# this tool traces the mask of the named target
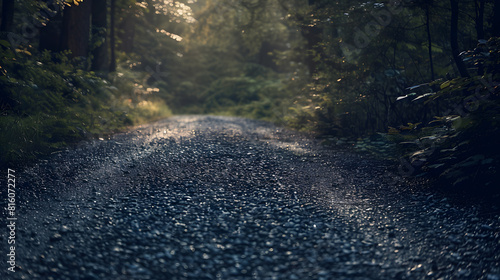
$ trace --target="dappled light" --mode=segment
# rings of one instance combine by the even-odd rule
[[[170,21],[174,21],[178,23],[184,21],[188,23],[192,23],[196,21],[192,13],[191,7],[179,1],[169,0],[159,0],[157,1],[152,1],[152,3],[148,3],[147,1],[143,1],[136,4],[140,6],[147,9],[154,9],[155,13],[158,14],[167,15],[172,17],[176,19],[170,19]],[[187,1],[187,4],[192,4],[197,2],[193,0],[191,1]]]
[[[181,36],[174,34],[171,33],[166,31],[163,29],[159,30],[161,29],[156,29],[156,32],[158,32],[167,36],[175,40],[181,42],[183,38]]]

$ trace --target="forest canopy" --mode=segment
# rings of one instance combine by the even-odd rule
[[[165,117],[173,113],[236,115],[272,121],[298,129],[313,131],[328,144],[349,144],[363,151],[387,150],[385,157],[399,158],[405,167],[403,173],[413,175],[426,172],[451,181],[452,185],[459,185],[481,177],[489,185],[499,160],[496,143],[499,135],[498,107],[500,0],[402,0],[380,1],[274,0],[77,0],[1,0],[0,70],[2,149],[5,161],[36,156],[89,136],[100,137],[124,127]],[[463,169],[477,166],[476,175],[472,176]]]

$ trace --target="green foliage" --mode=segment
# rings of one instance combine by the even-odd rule
[[[477,75],[470,78],[458,78],[433,82],[439,86],[439,90],[433,96],[425,96],[427,106],[434,106],[438,104],[448,109],[443,111],[443,115],[435,116],[433,120],[422,126],[404,131],[392,129],[391,133],[394,141],[400,144],[400,152],[407,157],[409,162],[417,173],[424,173],[437,176],[442,184],[452,186],[456,190],[471,190],[475,193],[485,193],[498,195],[499,191],[498,186],[498,163],[500,163],[500,154],[497,141],[500,136],[500,106],[499,85],[500,73],[499,38],[492,38],[484,44],[485,50],[472,65],[478,66],[478,62],[482,67],[482,75]],[[471,57],[475,59],[472,51],[465,54],[464,60]]]
[[[2,143],[16,143],[1,147],[9,159],[32,157],[89,136],[97,136],[131,125],[171,115],[169,107],[176,113],[194,113],[235,115],[274,121],[301,130],[312,130],[328,142],[348,143],[368,151],[380,150],[395,151],[387,139],[399,143],[399,151],[418,170],[457,179],[461,169],[498,163],[496,156],[489,157],[483,147],[495,150],[491,136],[498,132],[498,119],[499,39],[492,39],[475,46],[476,18],[474,1],[461,2],[459,45],[460,49],[472,49],[461,54],[473,78],[458,78],[454,65],[450,64],[449,19],[449,3],[445,1],[390,1],[382,2],[317,0],[313,1],[258,0],[254,1],[221,0],[191,1],[156,0],[144,1],[116,0],[116,51],[118,68],[105,79],[87,71],[90,58],[72,59],[69,53],[38,53],[25,42],[12,50],[8,41],[0,40],[0,87]],[[44,24],[51,21],[39,12],[48,9],[43,1],[20,1],[17,10],[17,29],[22,27],[21,17],[35,15],[35,22]],[[91,49],[110,41],[108,27],[94,30]],[[487,2],[486,10],[492,8],[492,2]]]
[[[133,78],[127,83],[120,80],[115,81],[120,90],[105,80],[96,76],[91,72],[84,71],[78,68],[78,64],[69,58],[69,53],[51,53],[47,51],[40,53],[29,51],[18,51],[14,54],[7,42],[1,41],[2,48],[0,55],[5,62],[1,67],[0,88],[2,93],[0,97],[0,106],[2,110],[0,117],[0,152],[2,156],[1,166],[8,163],[22,163],[49,153],[64,146],[89,137],[102,137],[106,134],[124,129],[128,126],[157,119],[171,114],[164,102],[151,94],[142,94],[132,90]]]
[[[321,1],[309,1],[309,5],[302,1],[283,1],[281,5],[297,8],[289,11],[289,21],[300,29],[304,39],[303,44],[280,54],[280,64],[286,64],[290,58],[307,66],[310,76],[300,75],[300,81],[308,80],[300,86],[287,120],[289,125],[298,129],[314,130],[327,143],[350,143],[361,150],[373,152],[382,147],[386,148],[385,158],[396,158],[403,155],[409,175],[427,174],[439,177],[442,183],[456,188],[482,185],[484,190],[500,193],[499,189],[493,190],[499,180],[497,167],[500,159],[496,142],[499,136],[499,124],[498,83],[500,70],[499,39],[493,38],[488,41],[480,40],[476,48],[476,26],[473,2],[461,2],[459,45],[460,49],[472,49],[461,54],[472,78],[456,78],[458,73],[450,58],[448,2],[440,1],[421,2],[409,1],[377,2],[355,1]],[[383,135],[384,141],[372,140],[372,135]],[[393,146],[389,140],[399,144]]]
[[[13,51],[8,41],[0,41],[2,61],[0,76],[2,116],[2,131],[13,130],[12,135],[2,137],[3,143],[11,143],[2,147],[7,161],[33,158],[90,136],[100,137],[107,133],[132,125],[171,115],[169,107],[175,108],[175,113],[200,113],[237,115],[282,122],[297,90],[286,80],[299,79],[297,72],[301,71],[295,62],[278,64],[273,60],[279,55],[290,55],[288,43],[298,47],[301,41],[295,28],[288,25],[280,2],[272,0],[262,0],[255,3],[228,0],[220,1],[161,1],[157,0],[141,2],[124,0],[116,2],[116,51],[118,68],[105,79],[87,71],[90,58],[72,59],[70,53],[45,52],[39,53],[24,42]],[[17,6],[19,16],[36,17],[37,22],[46,24],[53,20],[57,7],[47,7],[46,2],[24,1]],[[108,28],[94,29],[91,50],[101,45],[109,38]],[[16,25],[19,29],[23,23],[17,21]],[[15,141],[17,135],[26,135],[18,137],[23,140]],[[28,131],[35,131],[37,136],[31,135]],[[37,38],[33,38],[32,42],[35,47]]]
[[[284,13],[277,0],[263,0],[252,3],[245,1],[222,0],[224,1],[199,1],[190,5],[188,9],[182,4],[186,17],[173,14],[166,1],[167,8],[163,9],[161,1],[152,1],[137,10],[137,26],[134,52],[125,54],[120,59],[128,62],[131,70],[151,74],[145,83],[159,89],[158,96],[165,100],[176,113],[228,114],[273,120],[281,119],[297,89],[291,90],[285,82],[289,77],[288,64],[278,65],[275,60],[277,53],[288,48],[287,43],[298,39],[289,40],[297,31],[292,27],[287,26],[287,21],[283,19]],[[153,6],[156,10],[155,17],[150,13]]]
[[[247,77],[228,77],[215,81],[210,87],[205,94],[206,103],[208,103],[207,107],[219,108],[222,107],[229,107],[249,103],[258,99],[258,91],[261,86],[257,84],[255,80]]]
[[[259,78],[255,79],[247,76],[231,77],[224,78],[214,81],[210,87],[206,90],[202,96],[204,113],[243,116],[258,119],[277,121],[284,116],[283,112],[285,104],[287,104],[285,99],[287,95],[283,84],[279,79],[273,80],[266,78]]]
[[[301,118],[292,122],[297,126],[314,130],[321,135],[342,136],[354,138],[373,133],[385,131],[389,126],[396,127],[400,124],[422,119],[429,122],[435,114],[439,114],[442,106],[428,106],[423,102],[436,93],[435,84],[429,84],[430,77],[430,65],[428,45],[431,44],[435,76],[443,77],[447,74],[453,75],[454,70],[449,63],[449,46],[447,30],[448,22],[438,11],[447,10],[446,3],[434,1],[431,5],[429,17],[432,42],[429,42],[426,26],[425,3],[402,1],[383,3],[368,3],[364,1],[314,1],[314,4],[300,4],[296,1],[299,8],[290,13],[290,17],[301,29],[306,41],[307,50],[299,48],[296,50],[308,55],[305,62],[312,66],[311,80],[299,97],[296,110],[304,109],[304,113],[295,113]],[[463,20],[461,32],[464,44],[474,41],[469,34],[473,33],[475,27],[474,22]],[[426,83],[427,87],[421,87],[412,92],[405,91],[410,85]]]

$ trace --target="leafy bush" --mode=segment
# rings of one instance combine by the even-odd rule
[[[164,101],[154,95],[155,91],[148,91],[148,86],[142,86],[145,73],[135,73],[129,70],[112,77],[116,86],[104,79],[98,77],[92,72],[84,71],[78,68],[78,63],[69,58],[69,53],[31,52],[27,50],[12,50],[8,42],[0,41],[0,56],[5,62],[0,69],[0,107],[2,111],[0,118],[0,152],[2,156],[0,165],[27,162],[78,141],[90,137],[102,137],[107,134],[124,129],[128,126],[150,121],[172,115]]]
[[[202,95],[203,104],[203,113],[242,116],[256,119],[260,119],[279,122],[285,115],[284,108],[288,107],[287,93],[283,83],[278,79],[273,79],[270,77],[262,77],[254,78],[247,76],[239,77],[227,77],[216,80],[212,84]]]
[[[408,166],[415,174],[424,173],[437,177],[443,185],[454,187],[454,190],[471,190],[475,193],[500,194],[498,168],[500,161],[500,150],[497,145],[500,134],[500,98],[498,81],[500,77],[500,38],[492,38],[486,43],[482,52],[475,51],[465,52],[463,58],[466,62],[470,62],[470,71],[477,71],[476,75],[469,78],[459,78],[435,81],[429,86],[439,86],[439,91],[431,94],[415,95],[411,98],[415,101],[420,100],[426,100],[425,105],[430,107],[438,104],[445,109],[440,116],[435,116],[433,120],[414,127],[403,126],[398,129],[392,127],[389,132],[392,136],[394,141],[400,143],[401,151],[407,160]]]

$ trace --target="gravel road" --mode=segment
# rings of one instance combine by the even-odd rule
[[[306,136],[261,122],[238,118],[203,116],[178,116],[104,139],[88,142],[56,154],[24,170],[16,170],[16,273],[7,271],[7,229],[1,234],[2,262],[1,279],[309,279],[473,279],[500,280],[500,217],[480,215],[474,206],[458,206],[445,198],[422,191],[423,183],[407,182],[399,178],[388,163],[348,151],[325,149]],[[4,211],[7,195],[3,189],[1,203]]]

